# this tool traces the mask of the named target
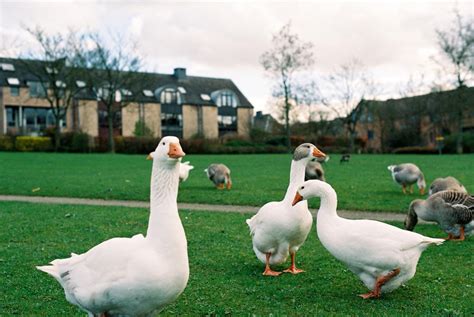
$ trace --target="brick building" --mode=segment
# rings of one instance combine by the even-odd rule
[[[143,122],[155,137],[173,135],[186,139],[198,135],[212,140],[227,134],[233,134],[244,137],[248,136],[252,124],[253,106],[230,79],[189,76],[184,68],[176,68],[173,74],[165,74],[137,72],[136,76],[141,85],[134,92],[126,91],[128,103],[114,120],[114,131],[115,135],[133,136],[137,122]],[[37,77],[29,73],[24,60],[7,58],[0,58],[0,134],[31,135],[42,135],[46,128],[54,124],[54,118],[49,104],[44,97],[45,93]],[[106,135],[107,127],[106,112],[93,94],[84,92],[78,95],[61,124],[62,131],[81,131],[94,137]],[[40,61],[26,60],[27,63],[35,63],[37,68],[43,67],[44,62]],[[76,83],[79,86],[86,84],[78,77]]]
[[[436,138],[440,136],[444,137],[461,131],[474,133],[474,87],[467,87],[462,89],[432,93],[423,95],[398,99],[390,99],[385,101],[363,100],[357,107],[362,107],[360,120],[357,126],[357,136],[367,140],[366,146],[368,150],[379,152],[385,152],[396,147],[405,146],[417,146],[436,147]]]

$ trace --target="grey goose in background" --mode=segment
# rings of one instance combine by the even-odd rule
[[[406,187],[409,186],[410,193],[413,193],[413,184],[416,182],[422,196],[425,192],[426,184],[423,173],[421,171],[415,164],[409,163],[404,163],[406,164],[392,165],[387,167],[391,172],[393,180],[398,184],[402,186],[402,190],[405,195],[406,193]]]
[[[229,168],[223,164],[211,164],[204,171],[207,175],[207,176],[215,185],[217,189],[224,189],[225,186],[229,191],[231,189],[232,185],[230,174],[231,173]]]
[[[448,234],[448,240],[464,240],[465,233],[470,235],[474,233],[474,223],[473,219],[474,207],[474,196],[457,191],[442,191],[432,195],[425,200],[417,199],[411,202],[408,213],[405,220],[405,229],[412,231],[416,225],[419,218],[428,221],[433,221],[439,224],[442,229]]]
[[[305,181],[313,179],[321,180],[322,181],[326,181],[325,178],[325,173],[321,163],[326,163],[329,159],[329,155],[324,158],[314,158],[309,161],[306,167],[305,172]]]
[[[430,196],[438,192],[446,190],[459,191],[459,192],[468,193],[466,189],[456,178],[449,176],[448,177],[435,179],[430,186],[429,191],[429,196]]]

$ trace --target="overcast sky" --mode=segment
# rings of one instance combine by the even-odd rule
[[[385,97],[396,97],[400,83],[408,81],[409,76],[424,73],[427,78],[435,76],[433,64],[429,58],[437,53],[435,33],[435,28],[448,27],[453,17],[452,12],[456,6],[463,15],[473,17],[473,1],[381,1],[238,1],[22,1],[10,1],[0,0],[0,54],[14,54],[32,43],[21,27],[39,25],[49,32],[56,32],[72,28],[94,30],[107,34],[118,32],[131,36],[138,42],[140,55],[144,57],[146,70],[170,74],[175,67],[185,67],[190,75],[231,78],[248,98],[257,110],[265,110],[271,91],[271,81],[265,74],[258,60],[260,55],[270,47],[272,34],[279,30],[284,24],[291,20],[293,29],[303,40],[314,42],[316,62],[313,72],[321,76],[329,74],[336,66],[353,58],[359,58],[373,73],[375,78],[384,87]]]

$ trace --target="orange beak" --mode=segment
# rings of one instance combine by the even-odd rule
[[[321,158],[325,158],[326,156],[326,154],[325,154],[317,148],[315,147],[312,154],[313,154],[314,157]]]
[[[303,200],[303,197],[297,192],[295,195],[294,199],[292,203],[292,206],[294,206],[299,202]]]
[[[170,143],[169,148],[168,156],[171,158],[177,159],[185,156],[185,154],[182,149],[179,143]]]
[[[153,160],[152,153],[152,152],[149,154],[148,155],[146,158],[146,160]]]

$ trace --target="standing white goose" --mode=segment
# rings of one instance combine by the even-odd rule
[[[362,281],[371,291],[360,296],[365,299],[379,297],[382,292],[390,292],[412,278],[415,274],[417,264],[422,252],[431,244],[441,244],[445,240],[426,237],[419,234],[401,229],[381,222],[369,220],[351,220],[339,217],[337,213],[337,195],[333,188],[327,183],[317,180],[308,180],[301,185],[295,195],[293,204],[314,197],[320,197],[321,201],[317,217],[317,234],[324,247],[336,258],[347,265],[350,270],[359,277]]]
[[[253,249],[258,259],[266,265],[263,275],[276,276],[282,273],[274,271],[269,266],[282,263],[287,259],[289,254],[291,254],[291,266],[283,272],[289,272],[295,274],[303,272],[303,270],[297,269],[295,263],[295,257],[296,253],[306,239],[312,225],[312,216],[309,211],[306,203],[293,207],[292,202],[294,193],[300,184],[304,181],[306,164],[314,157],[326,157],[323,153],[312,144],[308,143],[304,143],[295,149],[291,165],[290,178],[290,182],[285,196],[282,201],[274,202],[270,202],[261,207],[257,214],[250,219],[246,220],[252,236]]]
[[[153,163],[150,198],[151,210],[146,238],[141,233],[130,238],[115,238],[105,241],[82,254],[63,259],[53,260],[49,266],[41,266],[36,268],[53,276],[63,287],[68,301],[85,311],[91,316],[147,316],[157,313],[179,296],[185,288],[189,277],[189,269],[186,236],[177,210],[177,197],[179,181],[179,158],[185,155],[176,137],[164,137],[154,152],[150,153]]]

